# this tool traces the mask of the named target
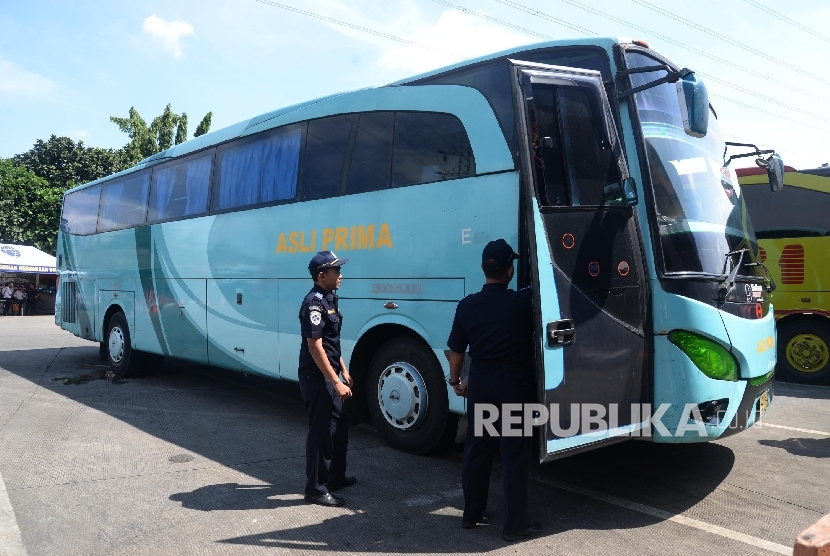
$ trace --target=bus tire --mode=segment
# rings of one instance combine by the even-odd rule
[[[830,384],[830,324],[813,319],[801,318],[784,322],[778,329],[778,346],[776,378],[783,381],[805,384]]]
[[[137,375],[142,367],[144,353],[131,349],[131,337],[129,327],[125,315],[119,310],[111,316],[106,329],[107,360],[111,371],[115,378]]]
[[[381,436],[395,448],[414,454],[424,454],[441,448],[454,439],[458,418],[449,412],[447,389],[441,368],[433,353],[424,343],[411,338],[401,338],[390,339],[380,347],[372,359],[366,377],[366,397],[370,416]]]

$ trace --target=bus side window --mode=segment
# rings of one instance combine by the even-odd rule
[[[98,216],[101,187],[95,186],[65,195],[60,227],[62,232],[77,235],[87,235],[95,233]]]
[[[535,86],[533,93],[532,112],[531,117],[533,137],[534,163],[536,171],[540,201],[543,205],[552,206],[561,206],[570,204],[563,157],[563,147],[560,134],[556,104],[555,87]]]
[[[156,222],[197,215],[206,214],[208,199],[213,152],[193,158],[156,169],[153,174],[150,192],[148,222]]]
[[[304,200],[322,199],[336,196],[340,194],[341,186],[341,176],[352,130],[353,122],[357,122],[358,114],[347,114],[308,121],[308,127],[304,166],[303,185],[303,196]]]
[[[254,139],[247,138],[231,143],[217,152],[217,176],[212,203],[213,210],[225,210],[255,205],[260,205],[291,200],[296,197],[303,127],[302,125],[292,125],[258,135]]]
[[[475,175],[475,161],[469,139],[460,120],[454,115],[423,112],[397,112],[395,116],[395,125],[392,172],[392,183],[393,187],[432,182]]]
[[[109,182],[102,187],[100,209],[97,228],[97,232],[103,232],[121,229],[145,223],[145,212],[150,179],[150,172],[144,172],[137,175],[132,175]]]
[[[614,151],[606,136],[599,104],[595,93],[590,88],[574,86],[548,86],[539,84],[533,87],[532,116],[534,149],[540,201],[547,206],[576,205],[600,206],[604,204],[604,186],[619,183],[621,178]]]
[[[347,159],[343,174],[347,176],[346,193],[358,193],[379,190],[388,188],[390,183],[392,156],[392,145],[394,122],[394,112],[367,112],[360,114],[357,120],[357,126],[353,125],[349,147],[352,151],[351,156]]]
[[[593,91],[585,87],[558,87],[557,92],[565,159],[566,173],[571,190],[572,204],[598,206],[604,204],[604,186],[619,183],[621,178],[614,152],[603,130],[602,119],[603,115]]]

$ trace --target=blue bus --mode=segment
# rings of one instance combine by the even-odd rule
[[[177,145],[115,175],[74,188],[64,198],[57,252],[60,280],[55,323],[80,337],[99,342],[115,376],[136,372],[164,356],[288,380],[297,380],[300,302],[312,284],[306,266],[314,252],[328,249],[350,259],[341,291],[343,351],[356,384],[352,413],[370,419],[389,444],[412,453],[425,453],[454,439],[466,403],[449,389],[446,341],[458,300],[481,288],[480,253],[487,241],[502,237],[521,250],[516,286],[534,288],[537,397],[560,421],[538,433],[541,461],[633,437],[662,442],[692,442],[720,438],[752,425],[771,402],[775,359],[775,326],[756,240],[733,172],[724,159],[725,144],[702,82],[640,41],[593,38],[536,44],[469,61],[383,86],[338,94],[270,112]],[[586,404],[611,417],[609,426],[574,432],[573,404]]]

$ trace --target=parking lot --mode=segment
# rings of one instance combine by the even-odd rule
[[[54,325],[52,317],[3,317],[0,326],[0,553],[37,555],[72,554],[130,554],[419,553],[664,554],[790,554],[795,535],[830,510],[830,387],[810,387],[778,383],[773,403],[761,425],[720,442],[685,445],[660,445],[639,441],[629,441],[547,464],[532,473],[530,516],[544,523],[542,537],[511,545],[501,540],[501,484],[498,470],[493,473],[488,515],[492,524],[461,530],[460,446],[439,455],[415,456],[389,449],[368,425],[350,427],[349,472],[359,483],[343,492],[348,504],[341,509],[312,506],[302,502],[306,417],[296,385],[258,379],[207,367],[168,362],[155,373],[140,379],[105,381],[96,344],[78,339]]]

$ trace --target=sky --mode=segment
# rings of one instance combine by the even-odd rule
[[[0,158],[29,150],[37,139],[46,139],[53,134],[83,141],[86,146],[118,148],[128,140],[108,118],[126,115],[132,106],[149,122],[171,102],[174,113],[187,112],[191,136],[204,114],[212,110],[214,130],[284,106],[346,90],[389,83],[412,75],[504,49],[547,40],[601,35],[642,39],[676,63],[694,70],[707,85],[725,139],[776,149],[788,165],[804,170],[830,162],[830,33],[830,0],[695,0],[548,0],[532,3],[527,0],[247,0],[16,1],[0,0]]]

